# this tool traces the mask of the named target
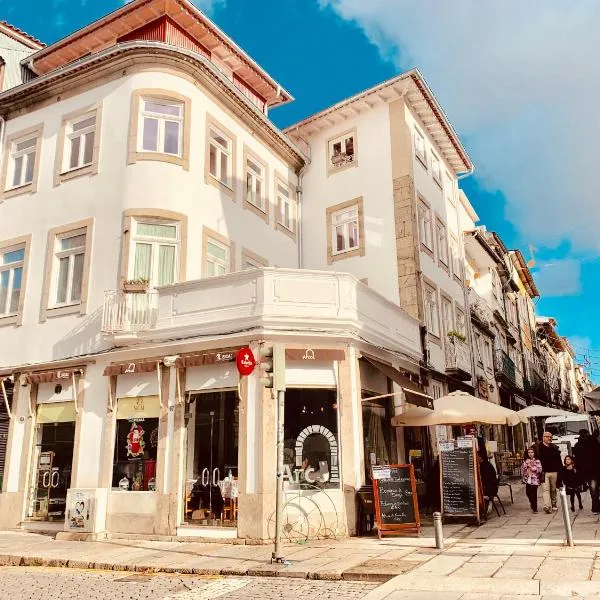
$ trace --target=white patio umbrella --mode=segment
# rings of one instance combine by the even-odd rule
[[[540,417],[561,416],[569,416],[575,414],[571,412],[550,407],[543,406],[539,405],[532,405],[518,411],[517,412],[519,415],[528,418]]]
[[[396,426],[402,425],[409,426],[423,426],[477,423],[514,426],[527,421],[526,417],[521,417],[517,412],[478,398],[468,393],[459,391],[451,393],[433,401],[434,405],[434,410],[425,416],[421,410],[409,409],[392,419],[392,424]]]

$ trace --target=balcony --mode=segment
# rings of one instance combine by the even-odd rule
[[[113,290],[105,292],[104,298],[102,324],[102,333],[109,334],[136,333],[150,330],[155,327],[158,315],[158,292],[154,290],[149,290],[142,293],[128,293]]]
[[[523,390],[524,382],[522,374],[513,361],[506,352],[500,349],[497,349],[495,355],[495,368],[497,377],[502,377],[513,385]]]
[[[471,288],[469,290],[469,302],[471,314],[480,324],[488,328],[493,321],[493,311],[484,299],[480,296]]]
[[[201,336],[245,335],[254,330],[293,331],[297,334],[327,336],[346,340],[357,339],[408,354],[418,360],[421,356],[419,322],[400,308],[349,274],[324,271],[264,268],[164,286],[145,294],[127,294],[111,291],[105,293],[102,332],[116,342],[127,345],[141,342]]]
[[[471,380],[471,360],[469,348],[467,343],[454,336],[447,338],[445,345],[446,371],[447,374],[455,376],[462,381]]]

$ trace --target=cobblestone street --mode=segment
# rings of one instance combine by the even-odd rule
[[[0,600],[139,600],[210,600],[223,597],[229,600],[276,600],[317,598],[321,600],[340,599],[359,599],[375,588],[377,584],[337,581],[316,581],[287,578],[218,577],[204,576],[151,575],[104,571],[92,571],[51,568],[21,568],[5,567],[0,569]]]

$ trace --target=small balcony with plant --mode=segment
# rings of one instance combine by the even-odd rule
[[[447,333],[445,345],[446,373],[462,381],[471,380],[471,358],[469,349],[465,335],[456,330],[452,330]]]

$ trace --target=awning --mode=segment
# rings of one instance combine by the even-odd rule
[[[541,417],[560,416],[569,416],[575,414],[575,413],[570,412],[549,407],[538,405],[532,405],[518,411],[519,415],[529,418]]]
[[[46,371],[31,373],[26,376],[26,380],[28,384],[52,383],[64,380],[72,380],[73,375],[79,376],[83,372],[81,368],[77,368],[73,369],[69,369]]]
[[[465,392],[453,392],[434,401],[434,411],[425,414],[421,408],[411,408],[392,418],[392,426],[421,426],[444,425],[456,425],[472,423],[479,423],[515,426],[528,420],[513,411],[473,396]]]
[[[103,372],[104,376],[115,376],[127,374],[148,373],[157,370],[158,365],[162,360],[162,356],[161,358],[140,360],[108,365]]]
[[[214,350],[209,352],[199,353],[181,356],[175,360],[175,365],[178,368],[193,367],[223,363],[235,361],[238,348],[228,348],[230,349]]]
[[[393,381],[402,388],[405,395],[406,403],[415,406],[432,410],[433,408],[433,399],[430,395],[426,394],[420,386],[391,366],[381,362],[367,355],[363,355],[363,359],[365,360],[387,377]]]

